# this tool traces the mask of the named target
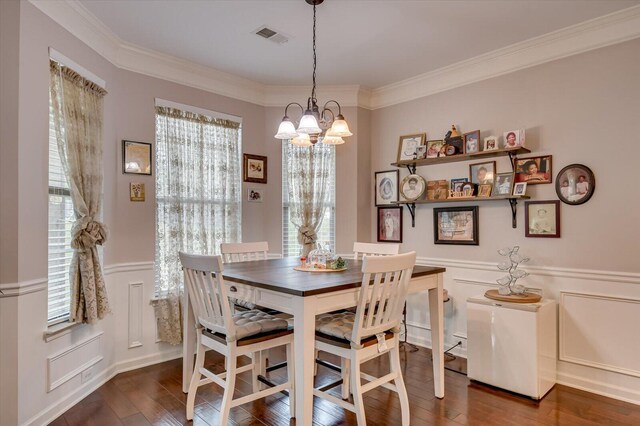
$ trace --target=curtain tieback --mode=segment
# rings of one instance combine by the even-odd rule
[[[315,229],[311,227],[305,226],[299,227],[298,240],[299,243],[304,245],[315,244],[317,236]]]
[[[86,251],[98,245],[103,245],[107,238],[107,231],[106,227],[103,223],[93,220],[93,217],[85,216],[75,222],[71,232],[72,236],[71,247],[79,251]]]

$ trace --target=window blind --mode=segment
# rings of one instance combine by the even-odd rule
[[[290,142],[284,139],[282,149],[283,161],[282,172],[282,239],[283,243],[282,250],[283,257],[296,256],[300,256],[302,249],[302,245],[298,243],[298,231],[291,221],[289,208],[290,204],[288,189],[288,179],[287,162],[283,159],[286,154],[286,145]],[[320,228],[317,232],[317,242],[321,243],[325,248],[335,251],[335,158],[335,148],[331,146],[319,143],[311,149],[330,149],[334,155],[332,157],[329,184],[330,200],[330,206],[326,209],[324,217]]]
[[[70,313],[70,279],[69,272],[73,251],[71,247],[71,230],[74,220],[74,212],[67,179],[59,156],[53,114],[52,104],[50,99],[49,130],[49,151],[48,162],[49,166],[48,181],[48,306],[48,313],[47,317],[50,324],[67,320]]]

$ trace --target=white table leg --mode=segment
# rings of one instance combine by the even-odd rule
[[[296,424],[305,425],[311,425],[313,414],[313,395],[315,340],[315,323],[316,301],[314,296],[307,297],[295,297],[293,302],[294,324],[294,355],[296,359],[295,364],[295,384]]]
[[[196,343],[196,338],[194,316],[192,308],[189,301],[189,298],[186,285],[184,289],[183,306],[183,359],[182,382],[182,389],[184,393],[188,392],[191,377],[192,377],[194,365],[194,358],[193,356]]]
[[[429,290],[429,305],[431,332],[434,382],[435,394],[437,398],[444,398],[444,351],[443,302],[443,283],[442,274],[438,274],[438,287]]]

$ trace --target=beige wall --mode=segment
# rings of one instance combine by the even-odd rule
[[[372,171],[389,169],[396,156],[397,142],[400,135],[426,131],[428,139],[441,139],[453,123],[463,132],[480,129],[482,137],[518,128],[526,128],[526,144],[532,151],[531,155],[552,154],[554,176],[562,167],[574,163],[586,164],[595,172],[597,186],[593,198],[582,206],[561,205],[562,239],[524,238],[524,207],[518,206],[518,228],[512,230],[508,202],[480,202],[480,246],[449,246],[433,244],[432,205],[418,205],[415,230],[410,228],[409,215],[405,208],[403,250],[416,250],[420,256],[475,261],[497,261],[496,249],[517,243],[532,259],[531,265],[636,272],[640,271],[637,261],[640,222],[637,218],[640,205],[633,183],[640,151],[638,120],[640,113],[640,39],[571,57],[413,101],[372,111]],[[417,172],[429,180],[468,177],[468,161],[419,168]],[[528,194],[535,200],[557,200],[553,184],[527,187]],[[510,171],[507,157],[497,159],[497,172]],[[370,233],[375,238],[375,220]],[[370,207],[371,216],[375,218],[375,209]],[[408,172],[401,169],[401,177]]]

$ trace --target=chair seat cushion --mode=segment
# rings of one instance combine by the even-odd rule
[[[319,315],[316,318],[316,331],[326,335],[342,339],[351,340],[355,319],[355,313],[348,311],[340,311],[338,312],[332,312]]]
[[[233,315],[233,320],[236,326],[236,338],[239,340],[246,337],[258,334],[271,332],[277,330],[286,330],[290,324],[284,319],[275,317],[262,311],[256,310],[251,310],[237,313]]]

